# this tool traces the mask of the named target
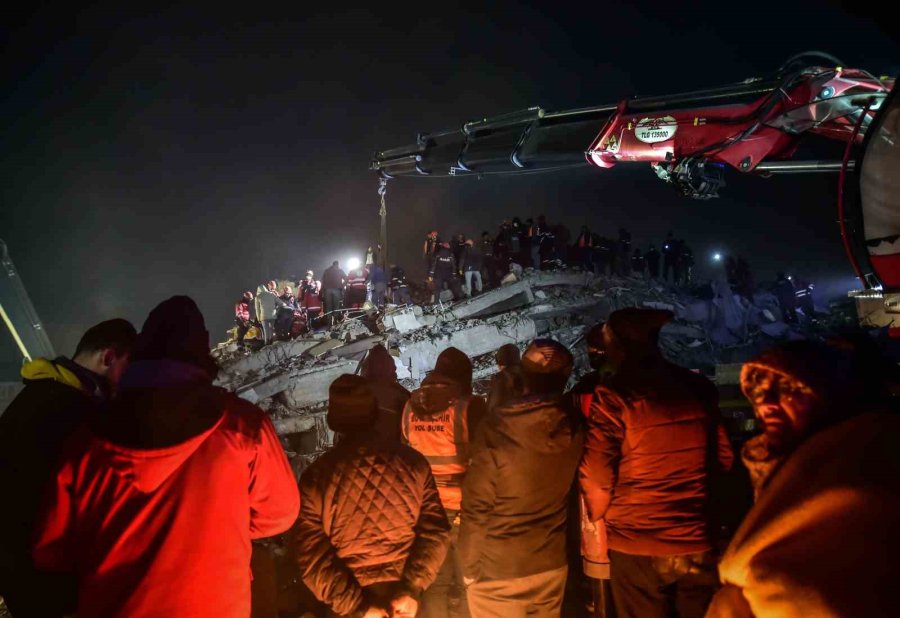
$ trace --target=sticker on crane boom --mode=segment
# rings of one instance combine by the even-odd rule
[[[619,151],[619,142],[615,135],[611,135],[608,140],[606,144],[606,151],[614,153]]]
[[[677,121],[671,115],[659,118],[644,118],[637,122],[635,129],[635,135],[641,142],[652,144],[666,141],[671,139],[675,134],[677,130]]]

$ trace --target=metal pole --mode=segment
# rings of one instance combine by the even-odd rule
[[[387,214],[385,197],[387,186],[387,179],[383,176],[379,178],[379,185],[378,192],[380,199],[380,207],[379,211],[380,221],[380,258],[382,268],[387,273],[388,265],[387,234]]]

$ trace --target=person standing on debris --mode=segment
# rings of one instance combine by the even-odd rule
[[[98,323],[83,334],[72,359],[62,357],[52,360],[37,358],[25,364],[20,371],[25,386],[0,416],[0,485],[7,496],[0,511],[0,594],[15,617],[60,618],[74,609],[73,582],[66,577],[47,574],[36,569],[30,551],[30,543],[44,490],[53,479],[54,464],[61,454],[65,441],[111,396],[128,364],[137,333],[131,323],[121,318]]]
[[[532,267],[536,270],[541,270],[541,247],[545,236],[548,232],[545,215],[540,215],[535,223],[531,224],[527,231],[527,235],[530,243],[530,255]]]
[[[676,241],[672,232],[668,232],[662,245],[663,267],[663,280],[675,282],[675,274],[677,259],[676,248],[677,250]]]
[[[900,417],[893,413],[882,371],[871,368],[872,358],[859,359],[848,353],[814,342],[796,341],[766,351],[743,365],[740,378],[742,391],[753,406],[764,433],[746,442],[741,452],[754,488],[755,503],[737,530],[719,564],[719,575],[724,586],[716,595],[706,617],[721,618],[844,616],[886,617],[897,615],[894,549],[900,546],[900,453]]]
[[[613,249],[612,242],[609,238],[595,234],[593,240],[593,266],[595,275],[608,275],[614,273],[613,266]]]
[[[300,477],[301,513],[294,529],[295,554],[302,579],[316,597],[327,605],[334,616],[349,616],[366,618],[413,617],[417,614],[419,596],[432,584],[447,554],[450,530],[428,462],[415,450],[394,440],[387,440],[374,429],[378,416],[378,402],[362,377],[343,374],[330,387],[327,422],[330,428],[342,436],[337,444],[308,467]]]
[[[343,292],[347,277],[340,267],[339,263],[336,259],[330,267],[323,272],[322,287],[324,294],[324,310],[329,319],[329,323],[333,325],[335,321],[336,316],[335,312],[341,308],[343,297]]]
[[[461,255],[466,242],[466,238],[464,234],[457,234],[452,240],[450,245],[453,256],[457,265],[459,265],[461,260]]]
[[[274,325],[279,307],[284,305],[276,293],[276,282],[270,281],[267,285],[258,287],[256,301],[256,314],[263,331],[263,340],[264,344],[269,344],[273,340],[275,333]]]
[[[508,270],[508,266],[511,259],[509,244],[509,239],[511,231],[511,225],[508,220],[504,220],[501,224],[499,231],[494,240],[494,250],[495,270],[498,282],[505,275]]]
[[[583,225],[580,233],[576,240],[576,249],[580,265],[587,272],[593,272],[593,237],[587,225]]]
[[[293,293],[293,290],[290,285],[285,285],[283,288],[282,293],[279,297],[284,304],[285,307],[292,310],[297,308],[297,303],[296,298]]]
[[[441,293],[446,285],[454,287],[453,280],[457,271],[457,264],[450,247],[449,243],[442,243],[435,255],[429,274],[429,278],[434,287],[434,296],[433,303],[439,302]]]
[[[692,249],[687,244],[685,240],[679,239],[678,244],[680,250],[679,259],[680,280],[682,285],[691,285],[693,281],[693,274],[694,258]]]
[[[435,255],[441,243],[440,242],[437,231],[431,231],[426,236],[423,246],[423,255],[424,271],[427,277],[431,269]]]
[[[510,400],[523,395],[524,387],[521,368],[521,358],[519,348],[514,344],[505,344],[497,350],[495,357],[499,371],[491,379],[487,401],[487,409],[490,413],[496,408]]]
[[[472,395],[472,363],[464,353],[450,346],[438,356],[434,370],[424,379],[420,387],[413,392],[403,411],[402,426],[402,439],[428,459],[436,481],[441,502],[452,525],[452,544],[446,560],[442,566],[434,583],[423,595],[421,618],[447,618],[451,606],[458,605],[460,618],[468,617],[461,566],[456,548],[460,519],[459,515],[462,498],[462,483],[467,471],[469,458],[469,443],[486,411],[482,398]]]
[[[464,274],[465,278],[464,290],[466,295],[470,297],[474,295],[476,287],[473,287],[473,282],[477,284],[477,292],[481,294],[483,286],[481,273],[483,264],[483,256],[478,247],[476,247],[473,240],[470,239],[465,242],[465,245],[461,254],[460,269]]]
[[[638,278],[646,278],[646,261],[639,248],[635,248],[631,260],[631,270]]]
[[[312,329],[322,311],[322,301],[321,297],[322,289],[322,285],[320,281],[315,280],[313,271],[307,271],[305,278],[298,283],[298,304],[306,310],[310,328]]]
[[[494,257],[494,242],[488,231],[483,231],[481,238],[481,243],[480,247],[483,260],[481,269],[482,281],[485,289],[490,289],[496,287],[498,282]]]
[[[527,250],[525,243],[524,232],[521,221],[518,217],[514,217],[511,223],[508,239],[509,252],[511,260],[521,265],[527,265]]]
[[[369,268],[369,280],[372,286],[373,294],[373,302],[379,310],[383,310],[386,298],[388,279],[384,270],[378,263],[373,263]]]
[[[716,588],[714,542],[707,507],[711,476],[729,470],[734,458],[721,419],[716,388],[704,377],[665,361],[657,346],[660,328],[672,318],[672,312],[632,308],[613,312],[603,328],[603,343],[610,361],[617,367],[614,376],[596,388],[590,405],[587,437],[580,470],[580,483],[589,521],[605,520],[608,532],[613,595],[620,618],[672,615],[669,608],[676,606],[679,618],[702,617]]]
[[[567,505],[582,451],[583,429],[578,414],[562,394],[573,367],[573,357],[560,343],[547,339],[537,339],[526,349],[521,363],[525,394],[496,408],[486,419],[472,446],[470,467],[463,488],[462,513],[459,545],[471,613],[474,618],[501,616],[560,616],[567,575],[566,539]]]
[[[410,397],[410,392],[398,383],[394,357],[389,354],[385,347],[379,344],[370,349],[360,365],[360,375],[365,378],[369,388],[377,400],[379,412],[375,428],[378,433],[387,439],[397,441],[401,440],[401,419],[404,408]]]
[[[398,305],[412,305],[412,300],[409,291],[404,269],[397,265],[391,265],[391,291],[393,304]]]
[[[252,292],[246,291],[235,307],[235,321],[237,328],[236,336],[237,346],[242,349],[245,347],[244,338],[249,330],[251,322],[250,319],[250,304],[254,298]]]
[[[794,285],[790,277],[787,277],[783,272],[779,272],[773,288],[773,293],[777,298],[785,323],[797,323],[796,302],[796,295]]]
[[[243,618],[250,615],[250,580],[251,540],[276,535],[289,529],[299,514],[299,496],[292,471],[268,415],[254,405],[212,385],[218,369],[209,354],[209,334],[196,304],[189,297],[175,296],[151,310],[136,341],[131,363],[120,381],[117,399],[93,417],[65,451],[39,517],[33,553],[37,567],[52,572],[73,572],[78,579],[78,616],[209,616]]]
[[[645,256],[647,264],[649,277],[653,280],[658,280],[660,273],[660,254],[653,243],[651,244],[648,251]]]

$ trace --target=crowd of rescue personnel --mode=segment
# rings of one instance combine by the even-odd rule
[[[550,338],[501,348],[486,400],[473,392],[472,360],[456,348],[446,347],[419,388],[410,393],[398,383],[392,355],[380,345],[371,349],[354,375],[343,375],[331,383],[326,422],[335,435],[334,446],[295,476],[271,420],[263,410],[212,384],[217,372],[204,319],[192,299],[178,295],[153,308],[139,333],[124,319],[105,321],[86,331],[72,358],[36,359],[23,367],[24,388],[0,417],[0,592],[14,618],[205,616],[228,618],[295,616],[412,617],[558,617],[565,607],[626,618],[790,616],[883,617],[897,615],[893,557],[900,546],[900,418],[895,412],[896,369],[867,335],[849,335],[826,342],[795,341],[763,352],[742,366],[740,383],[761,431],[742,445],[737,459],[723,425],[716,387],[706,377],[665,360],[658,347],[658,334],[672,313],[638,308],[617,310],[585,335],[591,370],[569,389],[575,363],[572,351]],[[302,581],[319,603],[306,609],[280,607],[271,562],[257,556],[253,540],[285,534],[292,580]],[[727,524],[737,485],[735,469],[748,476],[748,511],[737,525]]]

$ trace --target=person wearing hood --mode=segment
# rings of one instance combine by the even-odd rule
[[[0,509],[0,594],[15,616],[53,617],[60,618],[75,602],[67,593],[71,587],[67,577],[52,577],[35,570],[29,545],[44,489],[53,478],[53,465],[60,455],[64,443],[92,413],[110,397],[129,361],[137,334],[133,325],[124,319],[113,319],[98,324],[85,331],[71,360],[62,356],[53,360],[37,358],[25,364],[20,371],[25,386],[0,416],[0,485],[8,498]]]
[[[667,608],[676,607],[679,618],[703,616],[716,587],[713,531],[707,508],[711,477],[730,469],[734,457],[722,423],[717,390],[706,378],[664,360],[657,346],[660,328],[674,316],[669,311],[629,308],[613,312],[603,328],[603,342],[609,359],[616,367],[615,375],[596,387],[588,414],[588,432],[579,473],[582,493],[590,522],[604,520],[607,527],[612,589],[617,612],[621,618],[672,615]]]
[[[138,337],[130,365],[121,378],[117,398],[91,418],[85,428],[70,441],[59,464],[37,521],[33,558],[37,567],[46,571],[73,573],[78,581],[77,615],[94,617],[207,616],[245,618],[250,615],[250,574],[251,540],[276,535],[290,528],[299,512],[299,495],[292,471],[267,413],[212,383],[218,369],[209,353],[209,334],[195,302],[186,296],[175,296],[163,302],[149,314]]]
[[[275,331],[275,322],[277,317],[278,309],[285,304],[279,297],[276,292],[277,285],[275,281],[270,281],[264,286],[262,285],[258,286],[255,307],[257,318],[262,327],[264,344],[270,343],[274,337]]]
[[[487,409],[489,413],[499,406],[514,398],[521,396],[524,391],[524,387],[521,368],[521,355],[518,347],[514,344],[505,344],[496,351],[496,362],[499,369],[498,373],[492,376],[487,399]]]
[[[328,606],[333,615],[360,618],[415,617],[421,594],[434,580],[448,550],[449,527],[428,462],[414,449],[395,440],[385,439],[374,429],[379,415],[379,403],[363,377],[343,374],[330,386],[327,419],[329,427],[341,436],[336,445],[308,467],[300,478],[302,511],[292,534],[300,575],[314,595]]]
[[[525,394],[500,406],[486,419],[472,446],[470,467],[464,483],[459,547],[462,560],[470,610],[474,618],[501,616],[525,616],[548,617],[560,615],[567,573],[566,541],[567,505],[581,455],[583,440],[582,421],[563,393],[573,367],[573,357],[562,344],[548,339],[536,339],[525,351],[521,363]]]
[[[399,441],[401,436],[401,418],[404,408],[410,397],[410,392],[398,383],[394,359],[383,345],[379,344],[370,349],[360,366],[360,374],[366,381],[368,386],[377,400],[379,412],[375,427],[376,433],[388,440]]]
[[[761,425],[762,434],[746,442],[741,453],[754,487],[755,503],[735,533],[718,567],[722,586],[707,613],[708,618],[800,617],[885,617],[897,615],[895,553],[900,544],[900,460],[900,417],[889,407],[883,369],[872,367],[872,357],[860,358],[848,351],[804,340],[769,349],[742,366],[741,386]]]
[[[438,356],[434,370],[423,380],[421,387],[413,392],[403,411],[402,424],[402,439],[425,456],[431,466],[437,485],[442,504],[453,527],[451,548],[435,582],[423,596],[421,618],[445,617],[449,615],[451,605],[459,605],[459,616],[467,617],[462,571],[456,548],[460,519],[459,515],[462,499],[462,483],[468,467],[469,443],[485,413],[484,400],[472,394],[472,364],[468,357],[458,349],[449,347]]]

